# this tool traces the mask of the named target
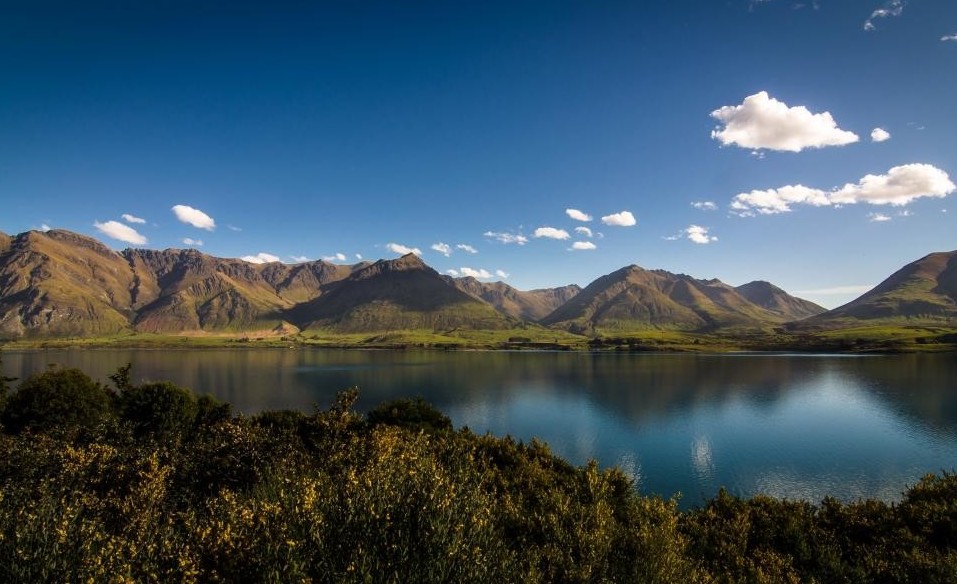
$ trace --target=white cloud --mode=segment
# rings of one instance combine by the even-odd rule
[[[761,214],[777,214],[791,211],[790,204],[809,204],[815,206],[825,206],[831,204],[827,193],[818,189],[810,188],[800,185],[788,185],[777,189],[757,190],[736,195],[732,201],[731,206],[732,212],[741,216],[752,216],[756,213]]]
[[[893,220],[890,216],[880,213],[869,213],[868,216],[868,220],[872,222],[887,222]]]
[[[363,258],[362,254],[356,253],[355,256],[357,259],[361,261]]]
[[[125,221],[129,223],[140,224],[145,224],[146,220],[135,216],[130,214],[122,214],[121,216]]]
[[[457,244],[456,249],[463,251],[470,254],[477,254],[478,250],[471,245],[463,244]]]
[[[294,262],[298,263],[302,263],[310,261],[310,258],[306,256],[290,256],[290,257]]]
[[[883,129],[878,127],[873,129],[870,135],[873,142],[883,142],[889,140],[891,136],[890,133]]]
[[[502,279],[506,279],[511,275],[500,269],[495,271],[495,275],[498,277]]]
[[[724,124],[723,128],[712,131],[711,136],[725,145],[736,145],[743,148],[799,152],[804,149],[843,145],[859,141],[858,135],[839,129],[830,112],[812,113],[804,106],[790,107],[782,102],[770,97],[765,90],[745,98],[741,105],[722,107],[712,112],[711,116]]]
[[[792,185],[763,191],[757,190],[735,196],[731,204],[732,213],[742,216],[752,216],[756,214],[777,214],[791,211],[791,204],[802,204],[821,206],[863,203],[882,205],[904,206],[921,197],[945,197],[957,188],[945,172],[931,165],[916,163],[891,168],[885,175],[867,175],[855,184],[847,184],[840,188],[828,192],[799,185]]]
[[[182,222],[193,226],[197,228],[213,231],[215,228],[215,221],[208,215],[202,211],[185,205],[175,205],[172,209],[178,220]]]
[[[909,217],[913,215],[913,212],[908,209],[904,209],[899,212],[896,214],[900,217]]]
[[[881,8],[874,10],[869,18],[865,22],[863,28],[867,31],[871,31],[876,30],[874,19],[900,16],[903,10],[904,4],[903,0],[888,0]]]
[[[564,211],[572,219],[579,221],[586,222],[592,221],[593,217],[577,209],[569,208]]]
[[[182,240],[182,243],[188,246],[195,246],[199,247],[204,245],[204,242],[201,240],[196,240],[187,237]]]
[[[610,226],[620,226],[627,227],[636,225],[636,220],[633,214],[629,211],[621,211],[621,212],[601,217],[603,223]]]
[[[411,248],[401,244],[391,242],[386,245],[387,249],[394,253],[401,255],[405,255],[410,253],[420,257],[422,253],[419,248]]]
[[[347,261],[347,257],[342,253],[338,253],[328,256],[323,256],[321,260],[328,262],[343,262]]]
[[[945,172],[931,165],[916,163],[891,168],[886,175],[866,175],[856,184],[848,184],[832,194],[831,199],[834,203],[849,204],[861,202],[880,205],[887,204],[898,206],[906,205],[920,197],[945,197],[957,188]]]
[[[568,232],[564,230],[551,227],[540,227],[535,230],[533,234],[535,238],[545,238],[561,240],[568,239],[570,236]]]
[[[717,204],[711,201],[697,201],[690,204],[696,209],[708,211],[712,211],[717,210],[718,207]]]
[[[575,232],[580,234],[586,237],[591,238],[594,236],[593,231],[587,227],[581,226],[575,228]]]
[[[458,270],[453,269],[449,269],[445,272],[449,275],[453,277],[459,277],[460,275],[458,271]]]
[[[227,228],[232,231],[239,232],[243,231],[242,230],[242,228],[229,224],[227,224]]]
[[[142,245],[147,243],[147,239],[132,228],[117,221],[110,221],[103,223],[96,221],[93,224],[96,229],[108,237],[121,241],[137,245]]]
[[[691,225],[686,229],[684,230],[688,239],[694,243],[699,244],[708,244],[718,240],[717,237],[709,235],[709,228],[696,225]]]
[[[51,230],[52,229],[48,224],[44,223],[42,223],[40,227],[40,231],[45,232],[47,232]]]
[[[450,245],[440,242],[431,245],[431,249],[447,257],[451,256],[452,250]]]
[[[506,232],[498,232],[487,231],[483,235],[488,238],[498,241],[504,244],[511,244],[524,245],[528,242],[528,238],[520,234],[514,234]]]
[[[955,34],[942,36],[940,40],[943,42],[957,42],[957,33],[955,33]]]
[[[265,252],[261,252],[255,256],[249,255],[239,258],[245,261],[256,264],[261,264],[275,262],[279,262],[280,258],[274,255]]]
[[[468,277],[472,277],[478,279],[489,279],[493,278],[493,275],[485,269],[475,269],[468,267],[460,267],[459,273],[463,276]]]
[[[569,249],[571,251],[590,250],[594,250],[598,248],[594,243],[587,241],[575,241]]]

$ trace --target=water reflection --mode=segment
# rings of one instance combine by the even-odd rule
[[[358,385],[362,409],[394,397],[420,395],[448,413],[457,425],[528,439],[537,435],[576,464],[595,458],[604,464],[617,464],[634,477],[642,490],[668,495],[681,491],[685,506],[697,503],[723,485],[740,494],[763,493],[816,500],[828,494],[849,500],[865,496],[892,499],[924,473],[957,468],[957,360],[951,355],[846,356],[810,355],[637,355],[598,353],[408,352],[402,351],[246,350],[85,350],[4,352],[4,374],[23,377],[55,363],[79,367],[102,380],[129,361],[138,380],[167,379],[229,401],[241,412],[288,408],[310,411],[316,403],[326,408],[339,390]]]

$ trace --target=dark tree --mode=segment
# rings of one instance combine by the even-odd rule
[[[81,429],[90,429],[113,415],[113,401],[114,395],[110,389],[97,382],[78,369],[70,368],[54,368],[43,373],[30,376],[21,383],[16,393],[10,396],[2,415],[2,421],[7,431],[18,434],[26,429],[41,432]]]
[[[427,432],[435,432],[451,430],[453,426],[451,420],[446,415],[419,396],[413,399],[402,398],[382,403],[367,414],[367,420],[370,425],[374,426],[382,424],[398,426],[406,428],[423,430]]]

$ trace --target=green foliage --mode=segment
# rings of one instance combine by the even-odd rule
[[[898,506],[868,500],[846,505],[829,498],[819,505],[761,497],[742,499],[722,492],[701,509],[681,513],[674,501],[641,496],[625,473],[592,463],[578,468],[555,456],[545,444],[449,430],[441,414],[420,400],[404,400],[365,419],[353,410],[358,390],[343,391],[329,408],[309,414],[285,411],[233,417],[226,406],[163,382],[134,386],[124,368],[112,379],[121,390],[120,409],[127,422],[89,426],[87,433],[0,433],[0,582],[134,581],[141,582],[615,582],[661,583],[914,582],[957,582],[957,475],[927,476],[908,491]],[[19,391],[83,386],[109,397],[111,392],[69,370],[55,370],[24,382]],[[435,417],[443,431],[422,431],[426,420],[435,429]],[[194,431],[184,431],[192,414]]]
[[[120,412],[123,419],[131,423],[137,436],[149,436],[159,439],[167,439],[182,435],[193,428],[198,410],[197,398],[190,390],[179,387],[169,382],[155,382],[136,386],[126,385],[119,395]]]
[[[401,398],[382,403],[367,414],[367,421],[371,426],[386,425],[397,426],[413,430],[421,430],[427,432],[451,431],[453,426],[449,417],[424,400],[420,395],[412,399]]]
[[[9,377],[2,375],[2,356],[0,356],[0,413],[4,409],[9,391],[11,382],[16,381],[17,378],[13,377]]]
[[[114,394],[107,388],[94,380],[78,369],[70,368],[53,368],[48,371],[29,377],[20,384],[16,393],[10,396],[2,415],[2,421],[7,431],[18,433],[28,429],[37,432],[59,431],[64,432],[92,428],[114,414]]]

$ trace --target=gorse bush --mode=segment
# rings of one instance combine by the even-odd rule
[[[4,427],[14,433],[30,430],[39,432],[85,430],[91,429],[114,414],[114,394],[110,389],[93,380],[78,369],[67,369],[53,368],[48,371],[28,378],[20,384],[16,393],[9,397],[1,417]]]
[[[452,429],[443,415],[420,399],[385,403],[366,418],[354,410],[356,390],[343,391],[328,409],[311,412],[266,412],[254,417],[232,416],[227,406],[166,383],[132,384],[127,367],[113,376],[115,393],[74,370],[53,370],[22,382],[2,418],[30,421],[0,433],[0,582],[569,582],[757,582],[957,582],[957,476],[946,474],[924,478],[896,506],[874,501],[845,504],[829,499],[819,505],[766,498],[741,499],[722,492],[701,509],[681,513],[674,501],[639,495],[630,479],[617,469],[569,465],[536,440],[529,443]],[[86,414],[71,417],[64,408],[73,395]],[[52,399],[45,410],[30,394],[42,391]]]

